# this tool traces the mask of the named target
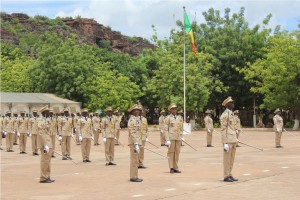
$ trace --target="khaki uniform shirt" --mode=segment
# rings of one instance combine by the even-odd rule
[[[164,121],[166,117],[163,115],[162,114],[159,118],[159,128],[161,132],[163,132],[165,128],[164,127]]]
[[[26,117],[22,118],[24,117],[19,117],[17,120],[18,127],[17,130],[19,133],[27,133],[29,130],[29,119]]]
[[[165,136],[166,140],[181,140],[181,139],[183,135],[183,119],[182,117],[178,115],[175,116],[171,114],[169,115],[168,115],[164,121],[165,127]]]
[[[46,144],[49,148],[52,148],[52,141],[50,136],[50,132],[51,120],[52,119],[43,117],[39,119],[38,120],[38,132],[37,143],[37,147],[40,148],[40,149],[45,147]]]
[[[29,132],[31,132],[31,134],[38,134],[38,119],[37,117],[33,117],[29,119]]]
[[[58,135],[58,118],[54,117],[49,117],[50,121],[50,133],[51,137],[53,135]]]
[[[280,115],[276,114],[273,118],[274,125],[273,129],[278,132],[282,132],[283,130],[283,119]]]
[[[121,129],[121,126],[120,126],[123,115],[118,115],[120,116],[116,116],[117,120],[118,120],[116,124],[116,129]]]
[[[132,115],[131,116],[128,122],[128,130],[129,134],[128,139],[128,145],[133,144],[138,143],[136,144],[142,145],[141,128],[141,124],[142,124],[141,120],[139,116],[136,117]]]
[[[233,122],[235,130],[236,130],[240,131],[241,129],[241,123],[239,117],[236,115],[232,116],[234,117],[234,121]]]
[[[71,136],[73,131],[73,121],[72,117],[61,117],[58,123],[59,123],[59,130],[61,135],[64,136]]]
[[[237,141],[236,133],[234,125],[234,117],[233,112],[227,109],[222,113],[222,114],[220,118],[222,141],[223,144],[228,143],[236,143]]]
[[[205,125],[206,130],[213,130],[214,126],[213,128],[213,122],[212,118],[208,115],[206,115],[204,119]]]
[[[103,137],[108,138],[115,138],[116,134],[116,125],[118,122],[117,118],[113,115],[111,117],[107,116],[102,119],[102,127],[101,125]]]
[[[82,138],[92,138],[93,129],[92,124],[92,119],[88,117],[82,117],[80,120],[80,132],[82,136]]]
[[[101,129],[101,119],[99,117],[95,116],[94,115],[92,119],[93,125],[93,129],[96,129],[97,131]]]
[[[148,136],[148,125],[147,118],[146,118],[142,116],[140,117],[141,119],[141,124],[142,122],[141,127],[142,141],[145,141]]]
[[[16,118],[15,117],[11,117],[10,119],[10,117],[6,117],[4,123],[5,131],[8,133],[13,133],[17,130],[15,130],[15,126]]]

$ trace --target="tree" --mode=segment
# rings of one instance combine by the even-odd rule
[[[260,106],[261,108],[265,108],[269,110],[274,109],[278,107],[288,109],[295,110],[300,108],[300,62],[299,58],[300,52],[300,35],[298,31],[291,34],[284,32],[268,39],[267,46],[263,49],[266,55],[261,59],[257,59],[253,64],[249,63],[249,68],[241,71],[245,74],[246,81],[247,80],[255,85],[250,89],[254,93],[259,93],[263,95],[263,102]]]

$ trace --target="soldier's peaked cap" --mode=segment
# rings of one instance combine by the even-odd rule
[[[42,113],[43,112],[49,110],[49,109],[48,105],[47,105],[43,107],[38,111]]]
[[[278,108],[274,111],[274,115],[275,114],[278,112],[280,112],[280,109]]]
[[[233,100],[231,96],[230,96],[224,100],[222,104],[222,106],[226,106],[228,103],[233,102]]]
[[[127,112],[133,112],[131,111],[138,109],[136,110],[140,110],[139,106],[136,104],[135,104],[127,110],[129,111]]]
[[[175,103],[171,103],[173,104],[169,105],[168,109],[169,111],[173,108],[177,108],[177,105]]]

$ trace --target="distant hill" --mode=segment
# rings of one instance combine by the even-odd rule
[[[80,43],[86,43],[90,45],[96,45],[101,48],[106,48],[110,49],[115,52],[127,54],[135,56],[141,53],[144,49],[155,48],[149,41],[143,38],[139,37],[131,37],[122,35],[120,32],[111,30],[110,28],[98,23],[92,19],[77,17],[76,19],[70,18],[60,18],[50,19],[44,16],[38,15],[34,17],[29,17],[28,15],[20,13],[6,14],[8,13],[1,13],[1,41],[7,41],[18,45],[19,41],[18,34],[14,32],[12,27],[17,29],[19,28],[22,33],[42,33],[47,31],[59,33],[63,38],[73,33],[79,35],[81,39]],[[21,28],[17,26],[21,23]]]

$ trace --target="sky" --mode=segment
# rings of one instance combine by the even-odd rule
[[[278,24],[283,29],[291,31],[297,29],[300,22],[300,0],[1,0],[1,11],[9,14],[14,13],[24,13],[30,16],[41,15],[46,16],[50,18],[71,16],[72,17],[80,16],[84,18],[93,18],[99,23],[106,26],[110,26],[113,30],[118,31],[125,35],[132,36],[138,36],[150,39],[153,34],[152,25],[156,27],[159,38],[168,37],[171,29],[176,28],[176,20],[183,20],[183,7],[184,5],[191,21],[197,21],[197,23],[205,23],[202,13],[212,7],[216,10],[220,10],[222,16],[224,12],[225,8],[230,8],[232,13],[238,12],[241,7],[245,7],[245,17],[251,27],[257,24],[262,24],[263,19],[271,12],[272,16],[268,27],[273,28]]]

